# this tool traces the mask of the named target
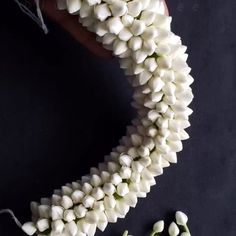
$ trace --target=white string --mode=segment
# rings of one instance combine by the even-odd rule
[[[41,10],[40,6],[40,2],[39,1],[41,0],[35,0],[35,2],[37,10],[38,17],[41,23],[41,26],[44,31],[45,35],[46,34],[48,33],[48,30],[46,24],[45,25]]]
[[[34,21],[38,24],[40,28],[42,28],[45,34],[49,33],[48,32],[48,29],[45,23],[44,22],[44,21],[41,10],[39,1],[41,0],[35,0],[36,7],[37,13],[37,17],[27,6],[20,2],[20,0],[14,0],[17,4],[21,10],[21,11],[27,15]]]
[[[4,213],[9,214],[10,214],[13,219],[18,227],[21,228],[22,228],[22,224],[20,222],[16,217],[11,209],[2,209],[1,211],[0,209],[0,214],[6,214]]]

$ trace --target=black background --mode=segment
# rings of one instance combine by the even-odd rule
[[[82,175],[88,173],[90,167],[96,165],[108,153],[125,131],[125,127],[135,114],[130,105],[132,91],[116,60],[102,60],[93,56],[83,47],[52,22],[47,21],[51,33],[46,36],[30,19],[21,13],[13,1],[8,1],[1,5],[0,38],[0,208],[11,208],[23,223],[30,219],[29,201],[50,196],[53,190],[68,182],[78,179]],[[236,7],[235,1],[211,0],[177,0],[168,2],[170,11],[173,16],[173,31],[182,36],[184,44],[188,45],[189,61],[195,81],[193,88],[195,98],[191,106],[194,110],[191,120],[192,126],[188,130],[192,139],[184,142],[184,149],[179,155],[178,164],[166,169],[164,175],[159,178],[156,185],[146,199],[140,200],[136,208],[131,210],[125,219],[109,225],[103,235],[119,235],[128,227],[131,235],[144,236],[156,220],[163,219],[169,222],[173,219],[175,211],[180,209],[188,214],[192,235],[201,236],[236,236],[236,230],[236,98],[236,21],[235,17]],[[24,235],[7,215],[0,215],[0,236],[17,236]],[[96,235],[102,235],[99,231]]]

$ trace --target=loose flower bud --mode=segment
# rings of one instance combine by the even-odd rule
[[[33,235],[37,230],[34,224],[35,223],[29,222],[25,223],[22,227],[22,230],[28,235]]]
[[[164,228],[164,222],[162,219],[161,221],[157,221],[153,226],[153,231],[154,233],[158,233],[163,232]]]
[[[188,220],[188,218],[186,214],[180,211],[177,211],[175,215],[176,221],[178,225],[182,225],[183,226],[187,224]]]
[[[169,227],[168,230],[170,236],[177,236],[178,235],[180,231],[178,227],[175,222],[172,222]]]

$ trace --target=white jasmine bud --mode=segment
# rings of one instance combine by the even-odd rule
[[[186,60],[184,57],[184,59],[179,56],[179,57],[173,59],[172,66],[173,70],[176,71],[180,71],[188,67],[187,62],[186,64]]]
[[[127,183],[120,183],[117,187],[117,194],[121,196],[125,196],[129,191],[129,188]]]
[[[93,8],[90,7],[87,2],[83,1],[85,2],[82,2],[80,12],[80,18],[82,19],[90,16],[92,13]]]
[[[131,26],[134,20],[134,18],[130,15],[127,14],[123,16],[122,17],[121,19],[124,26],[127,27]]]
[[[50,216],[50,207],[47,205],[39,205],[38,209],[39,213],[39,216],[42,218],[49,218]]]
[[[75,191],[75,190],[80,190],[81,189],[81,185],[78,182],[72,182],[72,189]],[[97,169],[96,167],[95,169]],[[91,170],[91,171],[93,171]],[[92,169],[92,168],[91,169]]]
[[[163,155],[163,158],[167,160],[168,162],[173,163],[177,163],[177,156],[175,152],[170,152],[167,154]]]
[[[172,64],[172,58],[170,57],[162,56],[157,58],[157,62],[158,66],[161,66],[159,67],[167,69],[171,68]]]
[[[68,11],[70,14],[74,14],[78,12],[80,10],[81,6],[81,0],[66,0],[67,7]]]
[[[138,0],[134,0],[132,1],[131,1],[127,3],[128,9],[128,14],[129,14],[134,17],[140,16],[138,15],[141,13],[142,7],[142,3]]]
[[[108,33],[104,35],[102,39],[102,43],[106,45],[110,45],[115,41],[116,37],[115,35],[111,33]]]
[[[122,69],[126,69],[131,67],[132,65],[132,61],[128,58],[124,58],[119,60],[120,64],[120,66]]]
[[[153,164],[149,166],[148,169],[153,175],[154,177],[155,175],[155,177],[163,174],[163,169],[161,165],[159,164]]]
[[[156,105],[156,110],[160,113],[165,113],[167,111],[168,107],[168,105],[163,101],[157,104]],[[163,128],[167,128],[168,126],[168,124],[167,119],[166,119],[162,117],[161,117],[156,120],[160,122],[158,123],[157,124]],[[161,121],[166,121],[165,123],[161,123]]]
[[[29,222],[25,223],[22,227],[22,230],[28,235],[33,235],[37,230],[33,222]]]
[[[142,63],[147,57],[148,55],[146,54],[148,53],[143,50],[138,50],[134,52],[133,51],[132,56],[133,60],[138,64]]]
[[[152,126],[148,127],[148,128],[146,132],[146,135],[150,137],[155,137],[156,136],[158,132],[155,126]]]
[[[163,75],[162,76],[162,80],[166,82],[171,82],[175,80],[175,75],[173,71],[171,70],[165,70]]]
[[[152,122],[154,123],[157,119],[159,117],[160,117],[159,113],[158,112],[154,110],[150,110],[148,113],[148,119]]]
[[[137,149],[139,155],[142,157],[144,157],[149,156],[150,152],[150,151],[147,147],[141,146]]]
[[[169,141],[168,144],[170,148],[173,152],[178,152],[182,151],[183,147],[183,146],[181,141]]]
[[[111,183],[105,183],[103,187],[103,190],[106,195],[110,196],[114,194],[116,190],[115,186]]]
[[[146,180],[142,179],[144,180],[141,180],[139,184],[140,190],[142,192],[146,193],[150,192],[150,183]]]
[[[131,31],[135,37],[136,36],[141,35],[144,31],[146,27],[144,22],[140,20],[134,19],[134,20],[130,29],[131,29]]]
[[[118,200],[115,207],[115,211],[118,213],[120,218],[124,218],[125,216],[128,212],[130,208],[130,206],[123,201],[122,200]]]
[[[178,141],[182,139],[180,139],[180,135],[181,134],[172,132],[168,135],[167,140],[170,141]]]
[[[41,205],[46,205],[50,206],[51,204],[51,199],[47,198],[41,198],[40,203],[41,201]]]
[[[108,171],[111,173],[115,173],[120,169],[120,165],[118,163],[114,162],[109,162],[107,163]]]
[[[113,51],[114,55],[119,55],[123,53],[128,49],[127,44],[126,42],[119,39],[116,39],[114,42],[113,47]]]
[[[156,45],[158,46],[157,47],[155,52],[160,56],[162,56],[167,55],[170,51],[170,47],[169,46],[165,44],[160,43]]]
[[[144,64],[146,67],[150,72],[154,72],[157,67],[157,64],[155,58],[147,58],[144,62]]]
[[[166,95],[171,96],[175,96],[175,94],[176,86],[171,82],[167,82],[163,88],[162,89],[165,94]]]
[[[180,211],[177,211],[175,215],[176,221],[178,225],[185,226],[187,224],[188,220],[188,218],[186,214]]]
[[[38,218],[39,214],[39,211],[38,206],[39,208],[39,203],[32,201],[30,204],[31,211],[33,216],[37,216]]]
[[[97,200],[101,200],[104,196],[105,195],[104,192],[101,187],[97,187],[93,189],[91,195]]]
[[[137,76],[139,81],[139,84],[142,85],[146,84],[151,77],[152,77],[152,75],[149,71],[145,70],[142,72]]]
[[[119,17],[125,15],[125,14],[127,11],[127,7],[126,2],[121,0],[116,0],[118,1],[114,1],[113,4],[110,5],[110,8],[113,16],[115,17]]]
[[[133,72],[135,75],[139,74],[145,70],[145,69],[142,64],[133,64]],[[133,97],[138,101],[140,101],[140,103],[144,100],[142,99],[146,96],[142,96],[144,95],[140,93],[136,94],[135,93]]]
[[[86,0],[86,2],[87,2],[89,6],[93,6],[97,4],[100,4],[101,2],[101,0]]]
[[[135,207],[136,206],[138,199],[137,201],[137,196],[134,192],[130,192],[126,194],[123,199],[124,199],[124,202],[131,207]]]
[[[61,202],[61,206],[66,209],[67,209],[73,206],[73,202],[69,196],[63,196]]]
[[[129,40],[128,45],[130,48],[131,49],[134,51],[138,50],[139,49],[142,47],[142,41],[141,37],[137,36],[135,37],[133,37]]]
[[[129,179],[131,176],[132,172],[130,168],[125,166],[122,166],[119,173],[122,179]]]
[[[141,173],[142,169],[143,171],[144,166],[138,161],[133,161],[131,167],[132,165],[132,169],[134,172]]]
[[[101,185],[102,184],[102,180],[100,176],[95,174],[93,175],[92,176],[90,182],[92,186],[97,187]]]
[[[76,218],[73,210],[65,210],[64,215],[64,217],[63,217],[65,221],[70,222],[74,220],[76,219],[74,218]]]
[[[113,195],[109,196],[106,196],[104,199],[104,205],[105,209],[107,209],[114,208],[116,204],[116,201]]]
[[[87,196],[86,195],[82,201],[83,205],[87,208],[92,208],[95,201],[95,200],[92,196],[88,195]]]
[[[78,218],[82,218],[86,215],[87,211],[87,210],[81,203],[79,206],[75,206],[74,209],[75,214]]]
[[[77,226],[79,230],[80,231],[81,231],[86,235],[87,235],[89,230],[90,224],[88,222],[87,223],[85,219],[82,219],[77,222]]]
[[[100,4],[94,7],[94,13],[95,17],[101,21],[105,21],[110,15],[111,17],[111,13],[109,8],[107,4],[105,3],[101,4]]]
[[[120,32],[118,36],[120,40],[125,41],[127,41],[133,36],[129,29],[125,28],[123,28]]]
[[[65,226],[62,220],[56,220],[51,223],[52,229],[55,233],[62,233],[62,231],[63,231]]]
[[[106,171],[102,171],[101,174],[101,178],[103,182],[104,183],[108,182],[110,179],[110,173]]]
[[[111,183],[116,186],[123,181],[122,180],[122,179],[118,173],[114,173],[116,174],[112,174],[111,179]]]
[[[165,84],[161,79],[160,77],[153,77],[149,80],[148,84],[152,91],[154,92],[158,92],[162,89]]]
[[[140,193],[140,189],[138,183],[132,182],[129,184],[130,194],[132,192],[136,194],[136,196],[139,191]]]
[[[141,17],[140,19],[145,22],[146,26],[147,26],[151,25],[154,21],[156,16],[155,12],[150,11],[146,10],[142,12]]]
[[[144,40],[145,43],[146,41],[146,45],[144,43],[144,47],[146,48],[146,50],[149,48],[152,48],[152,53],[154,53],[156,50],[156,44],[154,40],[154,39],[157,35],[157,31],[155,27],[153,26],[151,26],[147,28],[146,29],[143,34],[142,37]],[[149,46],[146,46],[149,44],[150,44]],[[150,45],[151,45],[154,45],[151,47]]]
[[[85,194],[85,193],[79,190],[76,190],[72,193],[71,198],[74,204],[77,204],[81,202]]]
[[[142,137],[138,134],[132,134],[131,137],[132,144],[135,146],[140,146],[142,143]]]
[[[141,173],[142,179],[147,180],[148,181],[153,179],[153,176],[151,172],[146,168],[145,167]]]
[[[63,214],[64,210],[62,207],[58,206],[52,206],[51,211],[51,216],[53,221],[55,220],[59,220],[63,218]]]
[[[61,203],[61,196],[54,194],[52,196],[52,205],[60,205]]]
[[[73,236],[77,235],[78,229],[78,228],[75,222],[73,221],[72,221],[68,223],[67,222],[66,227],[67,231],[69,232],[71,236]]]
[[[178,227],[175,223],[176,222],[172,222],[169,227],[168,230],[170,236],[177,236],[178,235],[180,231]]]
[[[162,220],[158,221],[153,225],[153,233],[158,233],[163,232],[164,228],[164,221]]]
[[[84,183],[82,187],[82,191],[86,194],[90,194],[91,190],[92,192],[93,187],[88,183]]]
[[[114,34],[118,35],[120,32],[124,27],[124,26],[119,17],[113,17],[109,19],[107,23],[107,25],[109,32]]]
[[[156,44],[154,40],[152,39],[148,39],[150,40],[144,40],[143,46],[143,50],[147,53],[148,56],[150,56],[154,53],[156,48]]]
[[[172,108],[174,112],[178,113],[179,112],[185,112],[186,108],[186,105],[184,103],[180,102],[177,100],[175,104],[170,107]]]
[[[90,212],[89,210],[86,214],[86,218],[85,216],[86,223],[87,222],[91,224],[96,224],[98,222],[99,218],[97,212],[93,210],[92,210]]]
[[[103,212],[98,211],[98,214],[99,220],[97,224],[97,227],[103,232],[108,224],[108,222],[106,214]]]
[[[103,201],[96,201],[93,206],[93,209],[99,212],[104,211],[105,208],[104,205]]]
[[[128,155],[122,155],[119,157],[119,161],[122,166],[126,166],[130,167],[131,166],[132,158]]]
[[[116,223],[117,221],[117,217],[118,219],[117,212],[116,214],[115,210],[111,209],[109,209],[105,211],[106,217],[107,215],[108,222],[112,223]]]
[[[130,180],[134,183],[139,183],[141,178],[141,177],[140,173],[136,172],[132,172]],[[139,163],[137,162],[141,170],[142,167],[143,169],[143,166]]]
[[[181,130],[179,134],[180,136],[180,140],[184,140],[189,139],[189,135],[185,130]]]
[[[95,224],[90,224],[89,231],[88,229],[87,236],[94,236],[96,232],[97,225]]]
[[[42,232],[48,229],[49,227],[49,220],[47,219],[39,219],[36,224],[37,227],[40,232]]]

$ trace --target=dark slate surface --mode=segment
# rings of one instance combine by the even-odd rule
[[[0,37],[0,198],[0,208],[11,207],[22,222],[30,219],[29,202],[50,195],[54,189],[87,173],[90,167],[103,159],[103,155],[108,153],[125,131],[125,127],[135,112],[129,106],[132,91],[129,85],[115,60],[108,61],[96,58],[58,27],[49,22],[51,33],[45,37],[36,25],[20,12],[13,1],[5,1],[5,8],[1,6]],[[184,143],[184,151],[179,154],[179,163],[167,169],[147,198],[141,200],[136,208],[131,210],[125,219],[109,226],[103,235],[120,235],[127,227],[134,236],[143,236],[157,219],[166,219],[169,223],[173,218],[173,211],[180,209],[186,212],[190,218],[189,224],[193,235],[202,236],[236,236],[236,184],[236,111],[236,53],[235,49],[236,33],[236,23],[235,19],[236,5],[233,0],[224,1],[220,0],[178,0],[169,2],[170,11],[173,16],[173,30],[183,38],[183,42],[189,47],[189,61],[195,81],[193,87],[195,98],[191,106],[195,111],[191,118],[192,126],[188,131],[192,138]],[[0,236],[17,236],[24,235],[7,215],[1,215],[0,220]]]

